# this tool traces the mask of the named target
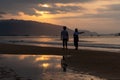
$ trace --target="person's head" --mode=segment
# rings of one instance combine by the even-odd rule
[[[63,26],[63,29],[66,30],[66,26]]]
[[[75,28],[75,32],[78,32],[78,30],[79,29]]]

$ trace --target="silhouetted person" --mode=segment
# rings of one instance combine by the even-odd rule
[[[63,58],[61,60],[61,67],[62,67],[64,72],[68,71],[67,70],[67,66],[68,66],[65,60],[65,59],[64,55]]]
[[[79,38],[79,34],[85,33],[83,32],[78,32],[78,30],[79,29],[75,28],[75,31],[73,35],[74,39],[74,45],[76,50],[78,50],[78,46]]]
[[[63,26],[63,30],[61,32],[61,39],[63,42],[63,49],[66,48],[67,50],[67,43],[69,39],[68,31],[66,30],[66,26]]]

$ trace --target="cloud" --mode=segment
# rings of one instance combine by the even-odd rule
[[[35,4],[38,4],[38,1],[34,0],[23,0],[25,1],[21,0],[1,0],[0,3],[0,10],[5,12],[9,14],[18,15],[19,12],[24,12],[25,14],[34,15],[35,14],[35,10],[34,12],[33,8],[38,6]]]
[[[120,4],[114,4],[113,5],[109,5],[105,6],[108,7],[107,11],[120,11]]]
[[[7,14],[4,12],[0,12],[0,18],[2,18],[4,14]]]
[[[0,14],[7,14],[4,12],[0,12]]]
[[[39,0],[40,3],[84,3],[94,1],[96,0]]]
[[[101,13],[97,14],[88,14],[83,17],[84,18],[100,18],[103,19],[101,18],[105,19],[103,18],[114,19],[120,19],[120,15],[119,17],[120,12],[118,13],[103,13],[99,14]]]
[[[50,14],[59,14],[63,13],[76,12],[76,13],[80,11],[85,10],[85,8],[78,6],[69,6],[71,5],[64,6],[60,6],[52,4],[52,5],[49,6],[51,7],[43,7],[35,8],[39,11],[46,11]]]
[[[106,8],[101,8],[97,9],[98,13],[96,14],[90,14],[86,15],[87,17],[96,18],[105,18],[118,19],[120,20],[120,15],[119,17],[120,11],[120,4],[113,4],[109,5],[103,5],[105,6],[102,6]]]
[[[86,9],[81,6],[77,4],[82,3],[87,3],[95,1],[102,1],[100,0],[0,0],[0,10],[4,12],[5,13],[0,12],[0,17],[6,13],[6,14],[19,15],[19,12],[22,12],[27,15],[38,15],[38,13],[36,13],[35,8],[38,11],[42,11],[49,12],[45,14],[56,14],[71,13],[79,13],[77,12],[81,13],[86,10],[87,13],[87,9]],[[60,18],[112,18],[119,19],[120,4],[114,4],[110,5],[106,5],[102,6],[107,8],[100,8],[95,11],[99,11],[98,12],[97,14],[93,14],[91,13],[90,15],[89,11],[87,14],[82,15],[78,15],[66,16]],[[38,5],[41,4],[41,5],[45,3],[46,5],[47,3],[52,7],[44,7]],[[65,7],[64,5],[59,6],[55,4],[65,4]],[[67,4],[75,4],[73,5],[66,5]],[[40,13],[39,16],[41,16]],[[103,0],[106,1],[108,0]]]
[[[109,19],[120,20],[120,15],[119,17],[120,13],[120,12],[110,12],[112,13],[106,12],[104,13],[100,12],[102,13],[93,14],[89,14],[77,15],[69,16],[59,17],[55,19]]]
[[[81,15],[76,15],[72,16],[62,17],[59,19],[65,18],[63,19],[67,18],[66,19],[72,18],[70,19],[75,18],[81,18],[85,19],[89,18],[94,19],[98,18],[99,19],[106,19],[104,18],[109,19],[120,20],[120,4],[108,4],[110,5],[105,5],[96,9],[97,13],[89,13]]]
[[[53,14],[61,12],[66,12],[64,11],[69,12],[73,10],[74,10],[74,11],[79,9],[81,8],[79,8],[75,6],[76,7],[72,6],[68,6],[68,7],[63,6],[59,8],[58,7],[56,8],[48,8],[50,9],[40,7],[39,5],[38,7],[38,4],[42,4],[46,3],[51,4],[61,3],[65,4],[70,3],[83,3],[92,1],[96,1],[94,0],[0,0],[0,10],[5,12],[9,14],[18,15],[19,12],[23,12],[28,15],[37,15],[37,14],[34,10],[33,8],[40,10],[40,9],[46,11],[44,10],[48,11],[52,14],[53,12]],[[56,10],[53,10],[54,9]]]
[[[113,11],[120,11],[120,4],[113,4],[109,5],[106,5],[102,6],[106,8],[99,8],[98,11],[100,11],[105,12],[106,10],[106,12],[110,11],[108,12]]]

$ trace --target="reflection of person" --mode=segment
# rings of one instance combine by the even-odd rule
[[[67,66],[67,64],[65,60],[65,59],[64,55],[63,58],[61,60],[61,67],[62,67],[64,72],[66,72],[68,64]]]
[[[78,29],[76,27],[74,34],[73,33],[74,41],[74,45],[76,50],[78,50],[78,46],[79,38],[79,34],[85,33],[83,32],[78,32]]]
[[[66,26],[63,26],[63,30],[61,32],[61,39],[63,42],[63,49],[66,48],[67,50],[67,43],[69,39],[68,31],[66,30]]]

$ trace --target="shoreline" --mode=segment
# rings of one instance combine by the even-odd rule
[[[14,44],[6,43],[0,43],[0,54],[3,54],[1,53],[8,54],[6,53],[11,54],[16,54],[14,53],[19,54],[29,54],[27,53],[32,54],[42,54],[42,53],[46,54],[50,54],[52,52],[57,55],[64,55],[62,54],[65,50],[62,49],[62,45],[61,47],[55,47],[47,46],[49,47],[43,46],[29,45]],[[78,51],[91,51],[100,52],[104,53],[102,52],[106,53],[104,52],[110,53],[114,53],[118,54],[120,52],[118,51],[112,51],[104,50],[104,47],[102,51],[102,48],[98,49],[100,48],[93,49],[93,48],[84,47],[86,48],[82,47],[77,50]],[[70,48],[67,49],[68,54],[69,53],[71,53],[74,52],[72,53],[76,52],[76,50],[75,49],[70,47]],[[48,52],[47,50],[51,50],[49,51],[50,52],[50,53],[47,53],[45,52]],[[56,52],[56,48],[58,52],[57,54]],[[67,56],[67,53],[66,54]]]
[[[108,79],[120,79],[120,55],[119,53],[111,52],[102,51],[88,50],[81,50],[83,49],[76,50],[72,49],[64,50],[61,48],[45,47],[34,46],[22,45],[6,44],[4,44],[0,43],[0,54],[14,54],[18,55],[16,54],[23,55],[59,55],[61,56],[66,55],[70,55],[70,57],[67,57],[66,60],[67,63],[69,68],[70,68],[76,71],[81,72],[86,72],[90,74],[97,75],[95,76],[102,77]]]
[[[113,54],[114,53],[119,54],[116,52],[110,52],[106,51],[102,50],[104,51],[99,50],[87,49],[80,49],[76,50],[71,48],[66,49],[68,50],[62,49],[62,47],[45,47],[30,45],[26,45],[12,44],[4,43],[0,43],[0,54],[35,54],[44,55],[42,54],[51,55],[53,54],[58,55],[69,55],[73,53],[78,53],[80,51],[82,53],[90,52],[88,51],[95,53],[93,52],[98,53],[112,53]]]

